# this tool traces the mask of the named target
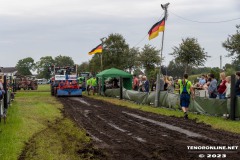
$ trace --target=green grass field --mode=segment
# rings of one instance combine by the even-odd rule
[[[120,100],[116,98],[106,97],[100,96],[94,95],[96,96],[89,96],[89,97],[109,102],[113,104],[119,105],[125,107],[142,110],[142,111],[154,113],[162,115],[179,117],[183,117],[183,113],[181,111],[177,110],[172,110],[165,108],[158,108],[146,105],[139,105],[129,101],[121,100]],[[204,123],[208,125],[210,125],[215,129],[219,129],[235,133],[240,133],[239,121],[233,121],[224,119],[221,117],[216,117],[205,115],[198,115],[193,113],[189,113],[189,118],[192,119],[197,119],[195,120],[199,123]],[[83,95],[87,96],[87,94],[85,94]]]
[[[79,158],[79,155],[74,154],[76,147],[79,149],[90,142],[90,139],[86,135],[85,131],[80,129],[74,125],[74,123],[68,119],[64,118],[61,111],[63,107],[57,100],[55,97],[50,96],[50,92],[45,92],[50,85],[43,85],[39,87],[39,92],[35,91],[35,92],[26,91],[28,92],[17,92],[15,100],[12,104],[8,110],[7,119],[7,124],[0,123],[0,160],[16,160],[22,153],[26,146],[27,142],[30,147],[34,141],[34,150],[30,150],[25,153],[25,159],[34,159],[32,156],[34,154],[35,159],[61,159],[65,157],[70,157],[71,159],[75,159]],[[60,147],[62,143],[66,144],[66,148]],[[68,135],[70,135],[71,140],[67,139]]]

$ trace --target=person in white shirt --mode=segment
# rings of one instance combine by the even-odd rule
[[[226,78],[227,83],[226,84],[226,92],[225,90],[226,94],[225,97],[228,98],[230,98],[231,90],[231,78],[232,77],[228,76]]]

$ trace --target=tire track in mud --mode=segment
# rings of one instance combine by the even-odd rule
[[[218,130],[215,130],[208,126],[200,123],[200,124],[192,120],[187,121],[181,118],[163,116],[131,109],[114,105],[109,103],[85,97],[82,98],[61,98],[59,99],[64,105],[65,114],[71,117],[79,126],[84,127],[95,142],[96,146],[106,151],[110,159],[175,159],[198,159],[197,154],[190,154],[187,150],[187,146],[224,145],[240,145],[240,137],[238,134],[234,134]],[[240,153],[228,155],[233,159],[238,159],[239,154]]]

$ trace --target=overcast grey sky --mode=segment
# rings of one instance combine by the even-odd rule
[[[240,0],[140,0],[65,0],[0,0],[0,66],[15,66],[18,60],[27,57],[33,57],[37,62],[41,56],[51,56],[64,55],[72,57],[77,64],[92,59],[87,53],[100,43],[100,37],[106,37],[112,33],[121,33],[132,48],[145,37],[145,39],[136,47],[141,47],[145,44],[150,44],[160,49],[161,39],[161,35],[149,42],[146,36],[148,31],[151,27],[159,18],[163,12],[160,5],[165,3],[170,2],[169,11],[169,16],[166,25],[164,49],[163,54],[165,58],[165,66],[173,58],[167,54],[172,52],[172,46],[178,46],[182,38],[191,37],[197,38],[200,44],[208,53],[212,57],[207,61],[206,66],[219,66],[219,56],[227,54],[226,50],[222,47],[221,43],[227,39],[228,35],[236,32],[236,24],[240,24],[240,20],[224,23],[219,23],[209,24],[188,22],[173,15],[176,14],[185,18],[200,21],[221,21],[240,17]],[[230,62],[231,58],[223,58],[223,63]]]

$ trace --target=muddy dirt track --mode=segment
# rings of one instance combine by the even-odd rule
[[[226,154],[227,158],[214,158],[217,159],[240,159],[240,150],[234,151],[198,151],[188,150],[186,146],[240,146],[240,135],[212,129],[211,127],[191,120],[185,120],[181,118],[170,117],[153,114],[118,106],[105,102],[85,97],[80,98],[76,97],[69,98],[58,98],[63,103],[65,115],[71,118],[81,127],[85,128],[87,132],[92,138],[96,146],[106,153],[107,157],[106,159],[121,160],[141,160],[150,159],[172,160],[179,159],[177,160],[198,159],[209,159],[211,158],[206,158],[207,154],[214,153],[219,154],[216,156],[224,156],[221,154]],[[204,158],[199,158],[199,154],[203,154]]]

